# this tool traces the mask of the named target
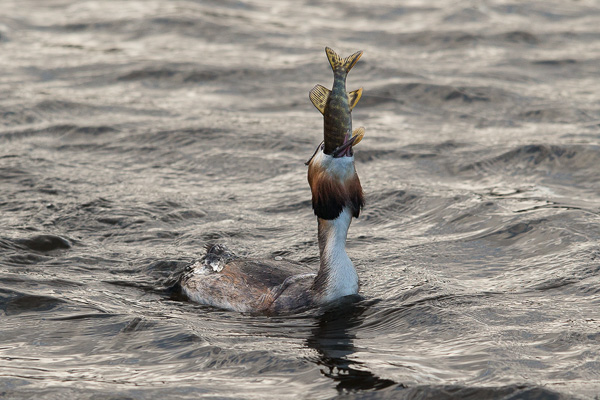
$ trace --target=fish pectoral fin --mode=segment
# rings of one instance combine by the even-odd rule
[[[321,85],[317,84],[309,93],[309,97],[314,106],[323,114],[325,113],[325,107],[330,94],[330,90]]]
[[[352,145],[353,146],[357,145],[362,139],[364,136],[365,132],[365,128],[364,127],[360,127],[353,131],[352,136],[352,137],[356,137]]]
[[[361,87],[360,89],[350,92],[348,92],[348,97],[349,107],[351,111],[356,105],[360,99],[362,95],[363,90]]]

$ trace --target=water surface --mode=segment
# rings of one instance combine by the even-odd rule
[[[600,11],[594,1],[413,1],[401,3],[390,1],[139,1],[3,0],[0,10],[0,398],[331,398],[340,395],[359,398],[594,399],[600,391]],[[354,126],[366,126],[365,138],[356,149],[356,162],[368,203],[349,231],[348,251],[360,274],[362,300],[293,316],[265,317],[223,311],[186,302],[172,289],[184,268],[201,257],[205,243],[223,243],[242,256],[282,257],[317,266],[316,226],[304,164],[322,138],[322,118],[308,101],[308,91],[317,83],[329,86],[333,78],[323,50],[326,45],[345,55],[362,49],[365,53],[348,78],[349,91],[364,86],[364,96],[353,112]]]

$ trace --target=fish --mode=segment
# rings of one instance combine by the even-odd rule
[[[324,117],[324,153],[336,157],[352,154],[351,148],[362,140],[365,131],[362,127],[353,132],[351,112],[362,96],[363,88],[349,92],[346,91],[346,76],[362,55],[364,51],[358,51],[346,58],[341,58],[332,48],[326,47],[325,51],[334,74],[334,83],[331,91],[318,83],[309,93],[309,97],[312,103],[321,113]]]

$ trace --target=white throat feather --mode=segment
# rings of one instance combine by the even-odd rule
[[[357,273],[352,262],[346,252],[345,247],[348,229],[351,223],[352,215],[349,209],[345,207],[338,217],[332,220],[318,219],[318,233],[320,256],[320,268],[313,285],[313,289],[322,302],[328,302],[347,295],[357,294],[359,286]]]

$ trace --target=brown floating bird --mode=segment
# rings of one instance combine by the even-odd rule
[[[351,111],[361,97],[362,89],[347,93],[345,87],[346,75],[363,53],[358,52],[343,60],[332,50],[326,47],[326,52],[334,73],[334,83],[331,91],[319,85],[311,90],[310,99],[324,117],[324,139],[308,162],[308,180],[311,188],[313,209],[317,217],[320,267],[317,272],[303,264],[282,260],[257,260],[238,257],[221,245],[208,245],[205,256],[184,274],[180,283],[182,290],[190,300],[204,304],[241,312],[276,313],[287,313],[322,305],[343,297],[357,294],[359,287],[357,272],[345,250],[347,234],[352,218],[358,216],[364,204],[362,189],[354,164],[353,147],[364,137],[364,127],[352,132]]]

